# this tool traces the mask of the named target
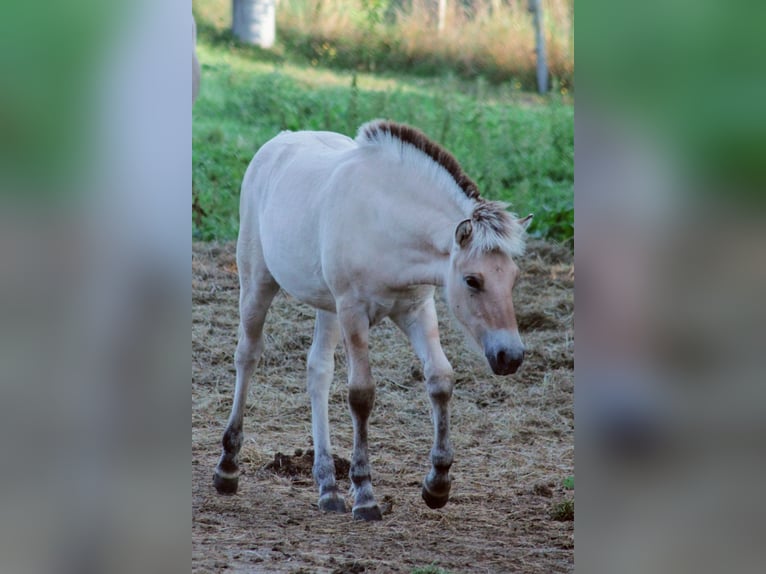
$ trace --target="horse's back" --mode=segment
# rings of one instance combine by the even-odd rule
[[[324,278],[321,262],[320,224],[328,200],[328,182],[349,151],[358,147],[353,139],[338,133],[301,131],[303,132],[283,132],[262,146],[256,154],[247,170],[242,186],[240,204],[240,236],[238,249],[256,253],[282,288],[295,297],[319,308],[334,310],[334,300]],[[247,253],[240,253],[239,258],[247,258]]]
[[[252,199],[262,203],[266,201],[271,194],[285,194],[310,192],[322,178],[326,179],[337,164],[341,155],[357,146],[355,141],[341,134],[322,131],[302,131],[298,132],[283,132],[264,144],[255,155],[245,175],[242,188],[242,199],[248,201]]]

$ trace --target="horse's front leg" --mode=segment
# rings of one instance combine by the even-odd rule
[[[450,401],[452,396],[454,383],[453,370],[442,349],[439,337],[437,317],[433,298],[430,298],[418,307],[392,317],[394,321],[407,335],[416,353],[422,362],[426,379],[426,385],[432,408],[432,417],[434,428],[434,440],[431,452],[432,467],[423,484],[422,497],[430,508],[441,508],[448,502],[451,483],[449,471],[453,461],[453,450],[450,439]]]
[[[365,312],[361,309],[340,307],[339,317],[348,359],[348,402],[353,422],[353,450],[350,471],[354,500],[352,511],[355,519],[370,520],[381,520],[382,514],[373,494],[368,451],[368,421],[374,404],[375,388],[370,369],[368,348],[369,320]]]

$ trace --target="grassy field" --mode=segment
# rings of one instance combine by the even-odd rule
[[[480,79],[470,82],[450,76],[428,78],[345,73],[258,59],[258,50],[205,42],[203,37],[197,49],[202,66],[202,91],[193,111],[193,230],[195,240],[234,239],[237,229],[239,187],[247,165],[259,147],[282,130],[316,129],[336,131],[353,136],[361,122],[380,117],[412,124],[453,152],[486,198],[508,200],[517,213],[535,212],[531,234],[557,240],[569,240],[573,234],[573,107],[555,95],[544,99],[515,90],[512,85],[490,85]]]

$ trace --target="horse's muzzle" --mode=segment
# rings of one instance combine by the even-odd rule
[[[482,338],[484,353],[491,368],[494,374],[499,375],[509,375],[515,373],[520,367],[523,361],[525,352],[524,346],[516,330],[499,330],[486,333]]]
[[[486,357],[494,374],[499,375],[509,375],[514,373],[518,370],[522,363],[524,358],[524,349],[519,350],[501,349],[494,353],[487,353]]]

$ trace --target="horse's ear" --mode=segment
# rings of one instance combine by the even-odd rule
[[[455,243],[461,248],[465,248],[470,241],[473,232],[471,220],[467,219],[460,222],[457,227],[455,233]]]
[[[530,214],[525,217],[517,220],[518,223],[526,230],[529,226],[530,225],[533,218],[533,214]]]

